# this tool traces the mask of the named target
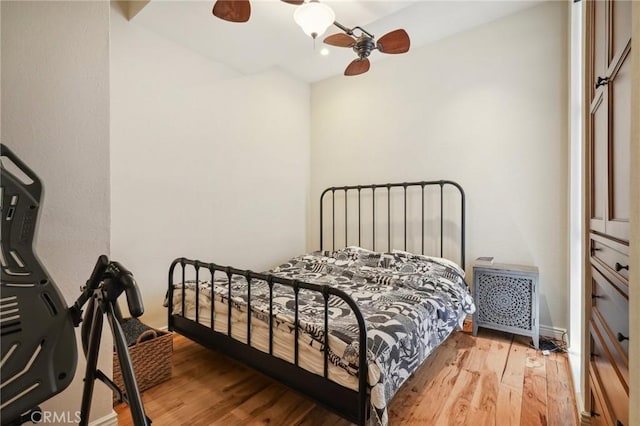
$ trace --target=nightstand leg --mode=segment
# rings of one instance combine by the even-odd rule
[[[475,314],[474,312],[473,318],[472,331],[473,336],[477,336],[478,328],[477,313],[477,309]]]
[[[533,344],[536,350],[539,350],[539,336],[537,335],[532,337]]]

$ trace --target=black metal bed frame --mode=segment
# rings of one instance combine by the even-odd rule
[[[359,425],[364,425],[368,419],[369,403],[367,388],[367,340],[365,320],[357,305],[346,293],[332,287],[283,278],[265,274],[178,257],[170,266],[168,278],[168,329],[177,332],[203,345],[222,352],[302,393],[345,418]],[[328,346],[329,339],[328,302],[330,297],[338,297],[352,309],[358,323],[359,342],[358,389],[352,390],[338,384],[328,378],[328,351],[324,350],[323,376],[318,375],[298,366],[299,336],[298,297],[300,289],[322,293],[324,300],[324,348]],[[345,243],[348,238],[347,202],[346,197],[349,191],[357,191],[358,201],[358,243],[361,244],[361,194],[363,190],[371,190],[373,202],[372,213],[373,250],[375,250],[375,190],[387,188],[387,246],[391,250],[391,200],[390,189],[399,187],[404,189],[404,249],[407,243],[407,188],[418,186],[422,188],[422,207],[421,212],[422,230],[421,247],[424,255],[425,230],[425,210],[424,195],[426,186],[440,186],[440,257],[443,253],[444,225],[444,187],[450,185],[459,191],[461,203],[460,230],[461,264],[464,268],[465,254],[465,195],[461,186],[453,181],[440,180],[383,184],[331,187],[323,191],[320,200],[320,248],[323,249],[323,209],[324,195],[332,193],[332,223],[333,247],[335,251],[335,191],[345,191]],[[291,288],[294,294],[295,308],[294,362],[290,363],[273,355],[273,285],[281,285]],[[203,270],[208,271],[212,283],[216,272],[226,274],[228,285],[227,329],[225,333],[214,330],[215,303],[212,284],[210,328],[201,324],[199,312],[200,275]],[[251,284],[257,280],[264,281],[269,285],[269,352],[264,352],[251,345]],[[247,343],[232,338],[232,306],[231,289],[233,276],[243,276],[247,282]],[[195,300],[195,321],[185,317],[186,270],[193,268],[196,283]],[[181,268],[180,278],[182,297],[181,312],[172,312],[176,266]]]

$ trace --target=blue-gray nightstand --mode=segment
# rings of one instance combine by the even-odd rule
[[[473,319],[473,335],[477,335],[478,326],[532,337],[535,348],[539,349],[539,322],[538,318],[539,300],[539,275],[537,267],[483,262],[476,262],[473,267],[473,291],[476,308]]]

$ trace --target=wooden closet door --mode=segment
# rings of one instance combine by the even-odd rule
[[[630,169],[631,115],[631,2],[616,0],[595,0],[589,10],[590,40],[589,63],[587,80],[591,82],[589,86],[590,112],[588,132],[590,163],[590,230],[628,243],[630,231],[629,219],[630,213]]]
[[[585,292],[591,295],[591,305],[587,313],[587,326],[590,330],[589,349],[589,389],[585,403],[591,406],[591,424],[612,426],[621,424],[628,426],[629,406],[628,336],[629,330],[628,277],[629,260],[628,255],[630,204],[631,87],[631,1],[611,0],[586,0],[586,39],[585,96],[587,100],[586,152],[588,161],[585,165],[587,190],[585,194],[590,221],[585,238],[590,239],[590,267],[585,270]]]
[[[608,187],[607,213],[605,226],[605,230],[607,234],[624,241],[629,241],[630,231],[629,219],[630,213],[630,161],[631,121],[631,1],[611,1],[609,5],[610,33],[608,74],[609,74],[608,93],[608,119],[609,123],[608,148],[608,171],[607,175]]]

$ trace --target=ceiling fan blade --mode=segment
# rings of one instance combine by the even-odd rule
[[[362,74],[368,71],[370,67],[370,62],[368,58],[363,59],[356,59],[349,64],[344,73],[345,76],[352,76]]]
[[[410,47],[410,40],[408,35],[404,29],[399,29],[394,31],[393,31],[386,34],[379,39],[377,43],[377,47],[380,52],[390,54],[397,54],[404,53],[408,51]]]
[[[300,5],[304,3],[304,0],[280,0],[286,3],[288,3],[294,5]]]
[[[346,34],[342,33],[337,33],[332,35],[327,36],[323,41],[324,43],[335,46],[340,47],[352,47],[357,42],[354,38]]]
[[[212,11],[213,15],[224,20],[232,22],[247,22],[251,13],[251,8],[249,0],[217,0]]]

